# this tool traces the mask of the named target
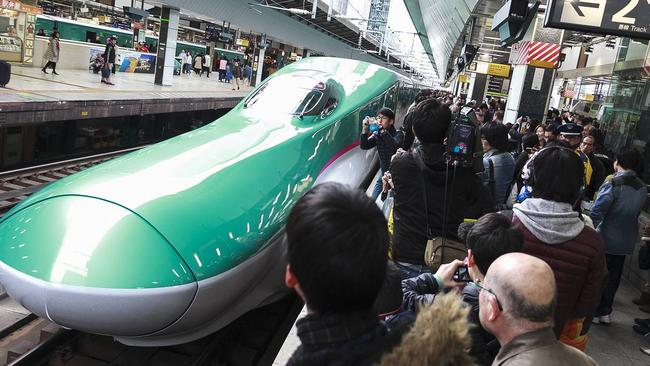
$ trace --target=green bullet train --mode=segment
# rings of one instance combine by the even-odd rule
[[[369,182],[377,171],[376,150],[364,151],[358,147],[362,119],[384,106],[394,109],[400,122],[419,87],[407,78],[378,65],[346,59],[313,56],[292,64],[273,74],[223,117],[201,128],[66,177],[43,188],[0,218],[0,281],[12,298],[34,313],[64,327],[110,336],[127,345],[162,346],[192,341],[216,331],[248,311],[276,300],[288,292],[283,283],[285,245],[282,230],[292,205],[313,185],[330,180],[356,186]]]

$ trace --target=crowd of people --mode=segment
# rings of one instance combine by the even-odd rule
[[[443,91],[421,91],[405,116],[400,129],[395,127],[395,112],[383,107],[375,117],[361,120],[360,148],[378,150],[382,176],[375,184],[370,198],[361,190],[334,183],[318,184],[297,202],[287,221],[286,234],[288,249],[285,282],[304,299],[308,314],[296,323],[301,344],[287,364],[291,365],[596,365],[585,352],[591,324],[609,324],[625,258],[632,253],[638,240],[638,219],[649,191],[642,178],[644,164],[641,154],[633,149],[614,154],[604,147],[604,134],[592,118],[553,111],[543,123],[523,116],[511,123],[504,121],[503,102],[467,103]],[[448,145],[462,116],[472,121],[477,150],[468,164],[457,164]],[[636,319],[635,332],[650,333],[650,319]],[[649,307],[650,289],[634,302]],[[381,211],[381,200],[391,206]],[[646,264],[650,268],[650,249]]]
[[[208,54],[197,53],[193,55],[191,51],[182,49],[179,55],[181,66],[181,74],[189,76],[193,71],[195,75],[201,77],[205,74],[208,79],[212,71],[216,70],[218,74],[218,81],[221,82],[232,84],[232,90],[240,90],[240,81],[246,86],[250,85],[250,80],[252,76],[252,67],[247,63],[242,61],[238,58],[229,59],[227,56],[220,54],[215,54],[216,58],[214,64],[210,55]]]

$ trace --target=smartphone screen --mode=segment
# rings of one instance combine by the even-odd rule
[[[471,282],[472,280],[469,274],[467,265],[461,265],[463,266],[459,266],[453,276],[453,280],[457,282]]]

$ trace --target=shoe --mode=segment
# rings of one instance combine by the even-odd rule
[[[237,86],[237,90],[240,90],[239,86],[238,88]]]
[[[650,305],[650,293],[645,291],[642,291],[639,297],[632,300],[633,303],[640,306],[643,305]]]
[[[232,88],[233,91],[237,89],[233,88]]]
[[[102,78],[101,83],[105,83],[107,82],[103,79]]]
[[[45,69],[41,69],[41,71],[45,74],[49,74]]]
[[[599,324],[602,324],[607,325],[611,324],[611,316],[609,315],[598,316],[599,320]]]
[[[639,309],[644,312],[649,313],[650,313],[650,305],[642,305],[644,306],[639,306]]]
[[[632,326],[634,327],[633,328],[634,332],[643,336],[650,334],[650,329],[647,328],[643,326],[636,324]]]
[[[60,75],[55,71],[53,71],[52,74],[56,75]]]
[[[644,318],[634,318],[635,325],[636,324],[637,324],[643,327],[650,329],[650,318],[642,319]]]
[[[107,81],[105,81],[106,84],[111,85],[116,85],[114,83]]]
[[[640,349],[641,352],[649,356],[650,356],[650,347],[647,347],[641,346]]]

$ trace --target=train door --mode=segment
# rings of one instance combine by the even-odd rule
[[[3,166],[7,167],[19,165],[22,161],[22,148],[23,132],[21,127],[7,127],[5,130],[4,142],[3,157]]]

